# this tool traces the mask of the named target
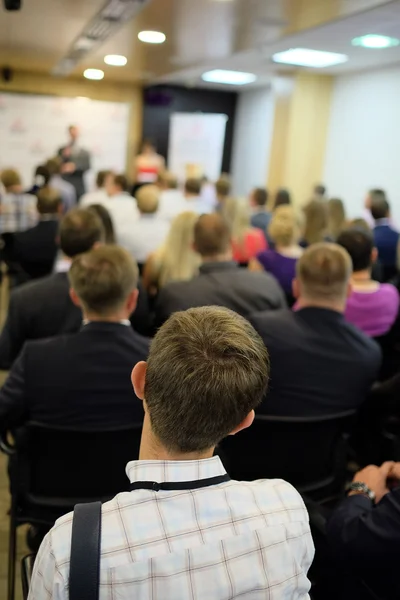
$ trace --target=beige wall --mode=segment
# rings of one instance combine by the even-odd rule
[[[142,114],[143,108],[141,87],[132,84],[102,81],[98,82],[92,82],[83,79],[59,78],[54,78],[47,75],[35,74],[24,72],[16,72],[12,81],[8,83],[0,82],[0,91],[17,92],[53,95],[68,97],[85,96],[95,100],[126,102],[130,104],[130,115],[128,137],[127,160],[127,176],[133,176],[133,158],[142,137]]]
[[[274,128],[269,168],[268,186],[273,193],[278,187],[286,187],[292,192],[294,200],[297,204],[304,204],[309,200],[313,186],[322,181],[323,175],[334,78],[330,76],[308,73],[299,73],[291,77],[292,88],[288,84],[282,93],[279,88],[275,93],[275,107]]]

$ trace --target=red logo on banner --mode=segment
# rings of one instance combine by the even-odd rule
[[[40,140],[36,140],[30,147],[30,150],[31,154],[43,154],[44,152],[44,148],[43,144]]]
[[[26,126],[24,122],[21,118],[17,118],[17,119],[13,121],[10,128],[11,132],[16,133],[22,133],[26,131]]]

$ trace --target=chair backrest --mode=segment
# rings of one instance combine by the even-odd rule
[[[124,470],[128,461],[138,459],[142,424],[110,430],[94,431],[55,427],[38,423],[30,423],[16,435],[16,482],[18,493],[29,497],[73,499],[78,500],[108,498],[128,489],[129,482]]]
[[[277,417],[257,415],[253,424],[250,428],[223,440],[220,449],[220,454],[231,477],[240,480],[252,480],[266,478],[283,478],[299,489],[305,491],[317,489],[329,480],[334,481],[345,467],[345,444],[343,434],[350,425],[356,411],[347,411],[340,414],[309,418],[295,417]]]

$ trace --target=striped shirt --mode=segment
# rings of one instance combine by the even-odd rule
[[[282,480],[261,480],[253,482],[230,481],[209,487],[171,491],[136,490],[122,493],[102,506],[100,600],[131,600],[136,597],[145,600],[218,600],[242,598],[248,600],[308,599],[310,586],[307,575],[314,553],[307,512],[300,496],[294,488]],[[58,520],[43,542],[36,561],[28,600],[67,600],[72,517],[72,512]],[[225,471],[219,457],[196,461],[134,461],[127,464],[129,481],[186,482],[224,475]]]
[[[36,225],[38,220],[37,203],[37,199],[34,195],[23,193],[6,193],[0,195],[0,233],[24,231]]]

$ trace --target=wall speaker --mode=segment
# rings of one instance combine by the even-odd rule
[[[6,10],[9,11],[17,11],[21,9],[22,1],[23,0],[4,0],[4,5]]]

